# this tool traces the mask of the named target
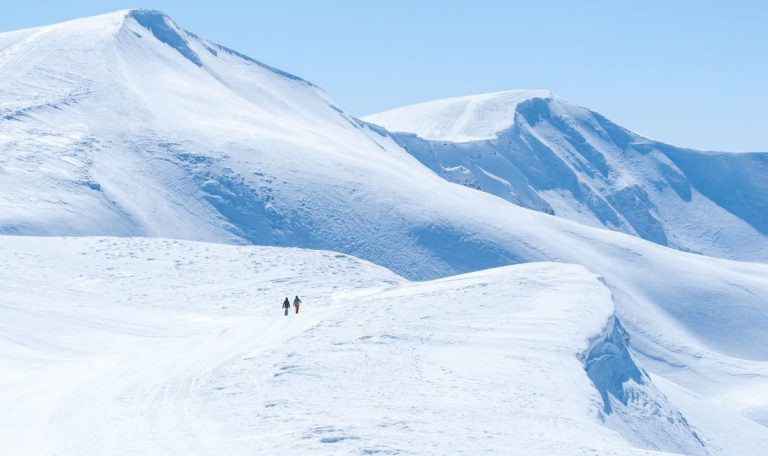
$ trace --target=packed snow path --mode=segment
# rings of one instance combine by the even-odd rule
[[[673,426],[660,426],[647,416],[640,433],[621,430],[621,420],[631,419],[636,403],[610,399],[617,412],[606,416],[603,400],[584,370],[584,356],[597,345],[606,344],[614,310],[609,291],[581,266],[546,263],[515,266],[423,283],[411,283],[378,266],[343,255],[295,249],[239,247],[155,239],[0,237],[0,408],[0,448],[12,455],[336,454],[647,454],[637,446],[660,445],[698,455],[695,427],[689,426],[652,384],[636,386],[635,394]],[[305,300],[300,315],[282,316],[281,299],[299,293]]]

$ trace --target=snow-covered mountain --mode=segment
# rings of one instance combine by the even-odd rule
[[[435,283],[409,284],[389,273],[375,272],[381,281],[394,280],[408,289],[369,299],[352,294],[345,303],[373,309],[368,319],[330,320],[327,325],[385,327],[391,319],[411,321],[410,300],[457,314],[433,326],[408,328],[404,350],[417,350],[423,333],[468,330],[482,332],[480,305],[492,314],[502,302],[513,314],[529,304],[533,317],[496,327],[500,338],[519,338],[521,354],[540,350],[537,339],[552,340],[555,364],[570,358],[568,380],[592,383],[590,400],[580,388],[569,401],[583,401],[548,429],[558,439],[590,409],[609,426],[612,444],[590,443],[591,447],[626,455],[625,446],[686,453],[743,454],[760,447],[762,433],[728,433],[708,411],[715,409],[746,430],[768,423],[768,398],[758,393],[768,386],[768,265],[724,260],[677,251],[622,233],[595,228],[513,205],[503,198],[446,181],[400,146],[404,139],[345,115],[315,86],[183,30],[160,12],[131,10],[51,26],[0,34],[0,233],[20,235],[138,236],[321,249],[355,255],[410,279],[445,278]],[[309,259],[296,280],[273,276],[269,285],[257,286],[249,275],[232,275],[207,253],[194,254],[202,270],[188,276],[178,270],[192,260],[162,240],[107,240],[94,258],[92,240],[4,238],[0,257],[9,265],[42,255],[3,281],[27,285],[12,297],[11,313],[24,315],[27,295],[44,303],[20,331],[34,331],[34,316],[46,315],[48,302],[61,298],[63,307],[109,295],[111,284],[128,272],[93,272],[126,266],[120,262],[142,250],[158,251],[128,269],[153,271],[153,262],[166,257],[164,273],[185,275],[176,282],[166,277],[151,285],[163,288],[166,278],[175,284],[157,294],[131,291],[152,280],[143,276],[116,291],[112,302],[186,307],[166,301],[207,274],[214,275],[204,301],[222,311],[245,288],[272,296],[288,284],[327,299],[334,280],[312,270],[332,271],[340,288],[363,272]],[[379,343],[365,348],[366,360],[345,367],[343,354],[330,354],[341,373],[316,387],[326,395],[362,366],[373,366],[389,354]],[[308,252],[264,248],[255,254],[275,271]],[[360,453],[355,432],[334,428],[322,437],[325,428],[303,434],[344,443]],[[487,114],[480,130],[456,129],[463,139],[492,135],[505,115]],[[456,278],[449,275],[536,261],[579,263],[545,268],[523,266]],[[514,95],[491,112],[517,111],[536,101]],[[580,328],[566,344],[547,337],[549,326]],[[178,416],[177,397],[153,402],[166,417]],[[565,399],[533,392],[530,397],[542,397],[545,417]],[[442,383],[445,392],[473,384],[465,365],[455,369],[467,383]],[[612,359],[624,364],[620,375],[602,375],[601,362]],[[419,423],[440,413],[440,403],[412,412]],[[151,367],[160,362],[150,343],[136,342]],[[528,302],[529,293],[550,286],[564,292]],[[41,287],[38,280],[49,262],[61,273]],[[554,279],[540,280],[540,273],[576,277],[574,289]],[[235,395],[269,386],[270,372],[250,389],[238,382]],[[227,343],[235,344],[249,332],[226,326],[226,320],[216,330],[241,334]],[[201,340],[185,339],[166,353],[179,353]],[[526,410],[510,415],[508,424],[524,426]],[[546,321],[551,304],[578,293],[565,303]],[[270,435],[234,431],[238,438],[268,439]],[[65,309],[62,321],[80,320],[77,309]],[[195,377],[181,365],[168,367],[184,378]],[[216,347],[203,347],[202,362],[214,358]],[[602,410],[581,407],[597,397],[602,401]],[[244,271],[252,259],[229,260]],[[82,247],[85,273],[74,265]],[[77,328],[62,329],[64,345]],[[62,260],[50,257],[58,247],[67,254]],[[756,236],[752,247],[757,253],[765,241]],[[482,351],[482,344],[467,349],[466,356]],[[328,373],[316,365],[309,378]],[[490,376],[503,386],[504,371]],[[16,357],[1,364],[13,372]],[[106,321],[128,318],[119,310]],[[366,397],[357,395],[350,404],[357,407]],[[499,355],[500,359],[515,359],[514,351]],[[458,426],[433,431],[459,433]],[[393,335],[381,329],[380,343]],[[294,442],[290,450],[298,453],[303,444]],[[514,333],[528,323],[532,332]],[[631,357],[623,327],[631,337]],[[121,348],[134,347],[129,336]],[[106,331],[130,332],[130,326]],[[331,337],[332,329],[315,330]],[[189,328],[195,336],[206,329]],[[333,343],[327,351],[344,350]]]
[[[674,147],[644,138],[613,123],[598,113],[571,103],[544,90],[503,92],[440,100],[400,108],[368,116],[365,120],[394,132],[398,142],[424,164],[450,181],[486,191],[519,205],[586,224],[633,234],[662,245],[731,259],[768,261],[768,159],[768,153],[740,153],[702,152]]]

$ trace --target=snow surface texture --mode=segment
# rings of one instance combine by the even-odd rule
[[[607,228],[639,236],[650,241],[684,250],[733,259],[756,261],[768,261],[768,153],[730,153],[700,152],[670,146],[641,137],[611,122],[599,114],[542,91],[512,91],[435,101],[392,110],[363,118],[394,132],[398,142],[425,165],[449,181],[491,193],[519,205],[593,226]]]
[[[614,309],[609,290],[581,266],[547,263],[514,266],[415,284],[369,263],[335,253],[281,248],[241,247],[157,239],[0,237],[0,317],[0,382],[0,443],[6,454],[143,454],[483,454],[646,454],[597,420],[610,407],[623,407],[610,418],[642,420],[644,426],[622,431],[641,440],[655,432],[677,432],[643,446],[663,445],[692,454],[705,454],[694,429],[631,360],[622,339],[612,338]],[[300,292],[304,302],[299,315],[282,316],[281,298]],[[626,398],[616,378],[632,374],[636,397]],[[658,406],[654,414],[638,415],[638,403],[649,401]],[[768,429],[745,439],[758,444]]]
[[[241,244],[259,244],[332,250],[364,258],[409,278],[426,279],[531,261],[555,261],[581,264],[600,277],[613,295],[616,316],[632,338],[631,353],[650,374],[618,376],[623,388],[615,403],[603,404],[601,393],[616,391],[616,379],[586,371],[603,390],[590,390],[600,405],[593,414],[635,446],[696,453],[696,441],[712,454],[757,454],[768,418],[768,330],[768,265],[721,260],[672,250],[629,235],[591,227],[521,208],[493,195],[447,182],[398,145],[402,138],[344,115],[316,86],[179,29],[171,20],[157,12],[128,11],[46,27],[0,34],[0,229],[4,234],[150,236]],[[597,350],[616,346],[615,359],[621,366],[629,362],[613,334],[596,329],[579,334],[605,341]],[[743,212],[755,214],[765,192],[739,199],[727,200]],[[648,415],[668,417],[666,427],[640,425],[636,411],[646,405]],[[61,298],[40,288],[20,295],[46,306]],[[741,183],[764,184],[742,164],[733,164]],[[698,179],[706,180],[706,162],[690,151]],[[576,346],[587,362],[586,344],[575,343],[568,348],[570,357]],[[202,301],[225,306],[212,290]],[[765,241],[756,237],[751,249],[758,255]],[[32,273],[22,271],[30,288],[38,281]],[[163,299],[147,298],[161,310],[168,305]],[[168,257],[185,263],[183,252],[170,252]],[[751,431],[745,434],[729,428],[731,422]],[[469,297],[462,305],[473,309],[479,301]],[[304,281],[327,284],[307,272]],[[169,398],[166,408],[187,407]],[[144,293],[138,285],[119,294]],[[238,290],[251,279],[238,275]],[[565,400],[552,395],[550,409]],[[131,244],[115,248],[130,256]],[[184,293],[185,282],[168,295]],[[518,102],[518,111],[537,98]],[[27,362],[23,352],[14,362]],[[178,370],[192,369],[179,361]],[[60,288],[69,290],[69,278]]]

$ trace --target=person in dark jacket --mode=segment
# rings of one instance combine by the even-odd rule
[[[298,296],[295,296],[295,298],[293,302],[293,304],[295,308],[295,313],[298,314],[299,312],[299,308],[302,301],[300,300]]]
[[[290,307],[290,302],[287,296],[285,299],[282,305],[282,307],[284,310],[284,315],[287,316],[289,315]]]

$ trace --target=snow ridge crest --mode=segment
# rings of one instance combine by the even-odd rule
[[[183,35],[184,32],[166,15],[160,11],[152,10],[137,9],[128,11],[126,18],[131,18],[143,27],[147,29],[160,41],[174,48],[186,58],[198,66],[203,65],[198,54],[191,48]]]

